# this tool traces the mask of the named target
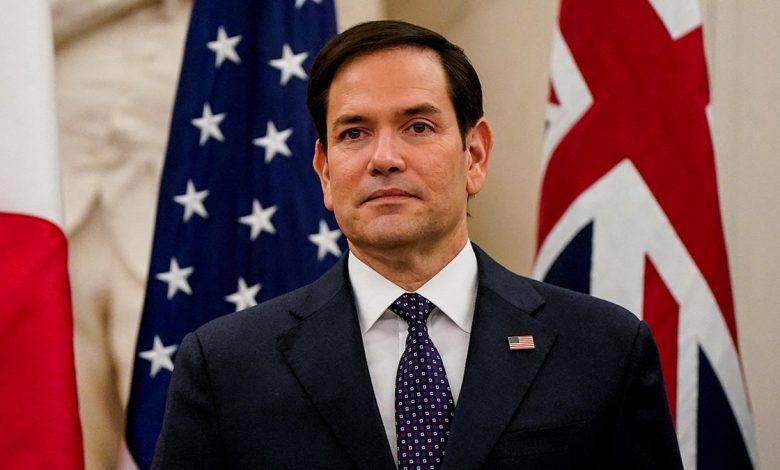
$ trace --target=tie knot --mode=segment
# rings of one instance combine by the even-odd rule
[[[394,301],[390,308],[392,312],[398,315],[411,324],[414,322],[426,322],[429,315],[435,307],[428,299],[416,293],[405,293]]]

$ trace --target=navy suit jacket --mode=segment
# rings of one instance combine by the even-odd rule
[[[444,469],[504,468],[547,469],[601,468],[634,469],[682,469],[678,446],[664,390],[657,349],[647,326],[632,314],[608,302],[520,277],[503,268],[475,246],[479,269],[479,285],[462,389],[459,397],[444,460]],[[346,263],[343,257],[336,266],[314,283],[244,311],[214,320],[186,337],[177,354],[163,428],[155,453],[153,468],[326,468],[395,469],[371,384]],[[536,344],[533,350],[508,350],[507,336],[532,335]]]

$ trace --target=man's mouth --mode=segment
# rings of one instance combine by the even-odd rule
[[[369,202],[373,200],[380,199],[402,198],[406,198],[415,197],[414,195],[408,192],[398,188],[384,188],[373,191],[363,202]]]

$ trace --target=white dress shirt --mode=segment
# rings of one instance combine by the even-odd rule
[[[387,308],[406,291],[385,278],[350,253],[348,257],[348,272],[353,289],[366,357],[374,391],[393,457],[397,461],[395,418],[395,389],[396,375],[400,359],[405,348],[408,323]],[[441,355],[456,407],[462,384],[477,292],[477,262],[471,243],[467,242],[458,255],[436,275],[416,291],[437,306],[428,317],[429,335]]]

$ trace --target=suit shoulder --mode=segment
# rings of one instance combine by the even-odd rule
[[[245,336],[250,335],[260,341],[268,337],[273,338],[280,332],[290,327],[294,323],[289,313],[296,309],[306,298],[308,285],[268,300],[244,310],[222,316],[212,320],[199,327],[195,332],[201,341],[234,341]]]
[[[559,334],[560,345],[567,345],[574,351],[593,351],[600,350],[602,355],[613,354],[622,357],[634,349],[638,341],[643,341],[649,338],[652,342],[652,335],[646,324],[630,311],[614,303],[582,293],[542,282],[529,279],[527,280],[545,299],[545,304],[534,314],[534,318],[555,329]]]
[[[345,270],[345,260],[343,256],[331,269],[313,282],[244,310],[219,317],[201,326],[195,332],[201,341],[235,341],[245,338],[250,341],[257,342],[273,339],[282,332],[287,330],[299,321],[294,316],[305,316],[310,312],[316,310],[335,296],[347,285]],[[272,340],[264,343],[273,344]]]
[[[475,249],[480,267],[480,285],[491,289],[511,304],[540,320],[562,326],[575,325],[587,328],[597,327],[602,328],[610,326],[635,332],[640,321],[633,313],[614,303],[579,292],[560,287],[513,273],[491,258],[476,246]]]
[[[631,312],[618,304],[587,294],[532,279],[525,278],[545,299],[548,306],[560,309],[567,313],[575,315],[604,315],[617,322],[624,323],[634,328],[640,320]]]

